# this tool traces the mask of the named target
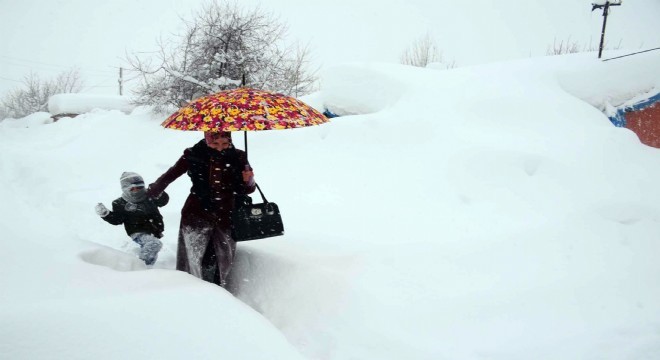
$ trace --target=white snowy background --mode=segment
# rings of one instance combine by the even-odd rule
[[[660,151],[643,145],[630,130],[614,127],[600,109],[617,105],[660,89],[660,54],[652,52],[608,62],[598,62],[593,53],[531,59],[450,70],[424,69],[388,64],[346,64],[325,71],[323,90],[305,100],[347,115],[319,127],[250,134],[250,158],[266,197],[280,205],[287,232],[283,237],[240,243],[231,293],[174,269],[179,212],[191,184],[184,176],[168,188],[173,201],[163,209],[166,222],[165,245],[155,269],[146,269],[134,255],[135,248],[121,228],[108,225],[96,216],[92,208],[97,201],[108,203],[120,195],[118,179],[122,171],[137,171],[151,182],[201,137],[198,133],[161,129],[162,118],[139,107],[130,114],[101,110],[51,123],[46,112],[0,123],[0,232],[3,244],[0,259],[0,352],[6,359],[229,358],[252,359],[651,359],[660,358],[660,272],[658,232],[660,225]]]
[[[141,107],[129,112],[99,110],[53,123],[46,112],[0,122],[0,358],[7,359],[559,359],[660,359],[660,186],[660,150],[642,145],[632,131],[614,127],[603,113],[660,92],[660,53],[656,51],[606,62],[597,61],[595,53],[550,57],[535,57],[448,70],[414,68],[387,63],[345,63],[323,68],[321,92],[302,98],[312,105],[344,115],[316,128],[250,133],[250,160],[265,195],[281,207],[287,233],[282,237],[239,243],[231,292],[174,270],[179,214],[191,181],[184,176],[167,188],[172,200],[162,211],[166,220],[165,245],[154,269],[146,269],[134,254],[136,247],[119,226],[113,227],[97,217],[92,207],[99,201],[108,204],[120,195],[119,176],[124,171],[137,171],[150,183],[172,165],[185,149],[201,139],[200,133],[166,130],[158,126],[165,116]],[[653,11],[659,10],[655,1],[626,2],[620,9],[644,3]],[[606,54],[612,57],[636,51],[636,47]],[[234,141],[242,148],[242,133]],[[62,99],[53,105],[67,106]]]
[[[277,16],[290,27],[288,40],[309,46],[311,51],[311,68],[318,66],[322,68],[353,61],[398,62],[402,52],[416,40],[426,34],[435,39],[446,60],[455,60],[459,66],[473,65],[513,59],[544,56],[553,42],[575,43],[593,48],[598,48],[602,24],[602,10],[591,11],[593,0],[473,0],[465,1],[443,0],[283,0],[241,0],[240,4],[247,7],[256,6]],[[0,24],[0,85],[0,95],[19,85],[26,74],[33,70],[46,79],[76,65],[85,81],[85,92],[118,94],[118,67],[127,67],[125,60],[128,54],[144,55],[158,50],[157,39],[169,39],[182,28],[182,18],[190,18],[204,3],[199,0],[69,0],[63,1],[41,0],[0,0],[0,10],[4,16]],[[660,0],[626,0],[621,6],[613,7],[607,23],[607,45],[635,50],[660,47]],[[135,73],[124,71],[124,91],[136,87]]]

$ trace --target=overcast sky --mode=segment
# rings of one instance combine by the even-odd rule
[[[288,40],[311,44],[314,63],[322,69],[341,62],[360,61],[397,62],[404,48],[427,32],[434,38],[448,60],[453,60],[460,66],[532,56],[543,56],[553,41],[569,40],[597,47],[602,23],[602,10],[591,11],[591,0],[528,0],[524,1],[488,0],[457,1],[441,0],[334,0],[330,1],[300,0],[241,0],[245,6],[260,5],[262,9],[275,13],[290,26]],[[17,86],[26,74],[33,70],[45,79],[73,66],[80,68],[88,92],[117,94],[118,67],[125,66],[125,52],[153,52],[157,37],[166,37],[180,28],[180,17],[188,17],[204,2],[188,0],[0,0],[0,11],[3,15],[0,27],[0,95]],[[630,0],[614,8],[608,20],[607,38],[611,44],[634,50],[660,47],[660,0]],[[490,31],[481,31],[486,23]]]

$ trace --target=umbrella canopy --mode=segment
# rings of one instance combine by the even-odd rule
[[[182,130],[220,132],[233,131],[252,131],[286,129],[318,125],[329,121],[324,115],[296,98],[277,93],[247,88],[239,88],[223,91],[196,99],[167,118],[161,125],[166,128]]]

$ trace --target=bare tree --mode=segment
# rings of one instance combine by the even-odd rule
[[[23,80],[23,86],[12,90],[3,98],[0,107],[0,118],[20,118],[39,111],[46,111],[49,98],[53,95],[61,93],[73,93],[82,91],[83,83],[78,69],[73,68],[58,75],[53,79],[47,80],[42,79],[35,73],[31,73],[25,76]]]
[[[562,40],[558,42],[556,38],[553,40],[553,44],[547,47],[546,54],[551,56],[577,53],[586,52],[593,52],[598,51],[598,46],[594,45],[590,40],[590,44],[580,44],[579,42],[571,40],[569,36],[567,40]],[[621,48],[621,39],[618,44],[613,47],[609,47],[607,43],[604,45],[604,49],[611,50],[617,50]]]
[[[562,40],[558,43],[556,37],[553,41],[552,46],[548,46],[546,51],[546,55],[558,55],[576,53],[581,52],[580,46],[577,42],[573,41],[569,37],[566,41]]]
[[[136,103],[146,105],[153,105],[158,111],[169,105],[177,107],[199,96],[240,86],[244,75],[247,86],[276,91],[291,95],[301,95],[313,91],[316,81],[315,71],[308,71],[309,47],[287,46],[284,41],[288,29],[277,18],[256,8],[247,10],[240,8],[236,2],[230,3],[219,0],[212,0],[206,4],[200,12],[196,13],[191,21],[185,21],[185,31],[170,41],[159,40],[158,44],[159,50],[155,57],[145,58],[136,55],[128,56],[128,62],[133,69],[141,74],[141,83],[136,91]]]
[[[439,49],[436,43],[428,33],[412,43],[403,53],[400,58],[400,63],[413,66],[424,67],[431,63],[442,63],[447,69],[456,68],[455,61],[447,62],[444,60],[442,52]]]

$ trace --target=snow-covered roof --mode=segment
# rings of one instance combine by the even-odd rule
[[[130,103],[130,97],[115,95],[103,95],[72,93],[66,94],[57,94],[50,97],[48,104],[48,111],[52,114],[80,114],[89,112],[95,109],[112,110],[119,110],[128,114],[136,107]]]

